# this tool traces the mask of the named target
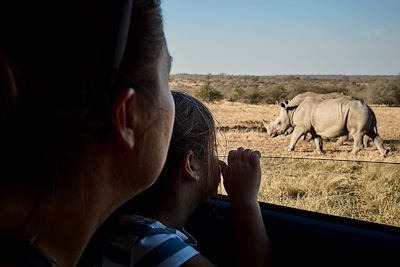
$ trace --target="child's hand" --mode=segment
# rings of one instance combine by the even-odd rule
[[[236,150],[231,150],[228,155],[228,164],[222,163],[220,165],[225,189],[232,202],[242,201],[257,201],[258,192],[260,185],[261,176],[260,159],[261,155],[259,151],[255,151],[241,147]]]
[[[220,163],[224,186],[230,198],[233,227],[235,235],[236,255],[236,260],[237,266],[269,266],[271,256],[269,239],[266,230],[257,197],[261,179],[260,156],[260,152],[247,149],[239,148],[236,150],[230,151],[228,157],[228,164]]]

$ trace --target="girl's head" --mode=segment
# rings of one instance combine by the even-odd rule
[[[216,143],[216,132],[214,119],[211,113],[205,105],[195,98],[185,93],[173,91],[172,93],[175,103],[175,118],[172,136],[165,165],[159,177],[153,185],[133,199],[126,207],[131,212],[133,210],[144,213],[148,212],[155,209],[167,209],[175,207],[177,201],[180,201],[180,186],[188,180],[193,184],[193,177],[188,178],[183,176],[191,175],[198,179],[196,183],[195,201],[202,201],[211,196],[215,195],[220,181],[220,175],[219,162],[217,158]],[[194,169],[188,170],[188,156],[194,165]]]
[[[0,103],[0,158],[2,173],[6,168],[6,175],[1,175],[0,182],[26,178],[42,179],[35,182],[51,180],[65,169],[79,166],[84,158],[96,157],[100,146],[106,143],[114,144],[111,152],[120,152],[122,158],[136,159],[135,168],[121,170],[119,175],[129,178],[134,174],[141,174],[134,183],[143,188],[152,183],[161,170],[166,155],[173,124],[174,104],[168,86],[169,69],[171,64],[164,36],[160,5],[158,0],[113,1],[99,0],[67,5],[59,1],[10,1],[1,1],[0,8],[0,97],[5,96]],[[148,168],[147,158],[152,158],[152,168]],[[83,172],[89,167],[81,167]]]
[[[187,94],[180,92],[172,92],[176,107],[176,111],[173,132],[168,152],[167,161],[164,166],[161,176],[168,176],[179,169],[178,165],[182,159],[188,152],[192,151],[195,160],[200,164],[199,175],[204,187],[205,197],[208,197],[216,193],[217,187],[219,183],[220,174],[217,156],[216,131],[214,118],[208,108],[202,102]]]

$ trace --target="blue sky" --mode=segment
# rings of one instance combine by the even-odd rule
[[[225,74],[267,75],[288,74],[304,74],[391,75],[400,73],[400,0],[237,0],[165,0],[162,2],[165,30],[169,49],[173,59],[172,73]]]

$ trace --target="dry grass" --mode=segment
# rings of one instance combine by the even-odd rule
[[[226,155],[229,150],[241,146],[259,150],[262,154],[262,183],[259,195],[261,201],[303,209],[397,226],[400,226],[400,113],[400,107],[371,106],[377,117],[379,134],[384,140],[384,147],[390,150],[386,158],[382,158],[374,145],[362,150],[355,156],[349,153],[352,147],[352,142],[348,142],[337,148],[333,142],[324,142],[324,147],[326,154],[321,156],[314,153],[315,143],[299,140],[295,150],[291,152],[285,151],[291,136],[281,136],[270,139],[262,129],[262,119],[271,120],[277,115],[278,107],[274,105],[254,105],[226,102],[213,104],[207,104],[218,122],[221,132],[218,137],[221,155]]]

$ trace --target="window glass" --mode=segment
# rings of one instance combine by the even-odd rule
[[[283,1],[239,0],[215,0],[187,1],[169,0],[163,2],[165,27],[169,49],[173,59],[170,80],[170,89],[185,91],[203,100],[213,113],[218,123],[219,154],[223,158],[229,150],[241,146],[259,150],[262,154],[262,183],[259,196],[259,201],[400,227],[400,49],[400,1],[386,0],[373,1],[355,0],[287,0]],[[311,91],[322,94],[337,92],[363,101],[374,113],[377,132],[383,140],[383,148],[388,151],[383,158],[372,140],[355,155],[351,153],[354,142],[352,137],[345,139],[341,145],[336,143],[338,138],[322,136],[324,154],[315,153],[316,144],[309,134],[299,139],[293,151],[287,151],[293,133],[282,134],[272,138],[264,126],[278,118],[281,103],[302,93]],[[343,135],[350,129],[347,115],[338,116],[334,123],[324,126],[324,130],[338,122],[344,121]],[[332,108],[319,117],[324,118],[334,112]],[[357,121],[363,120],[355,115]]]

